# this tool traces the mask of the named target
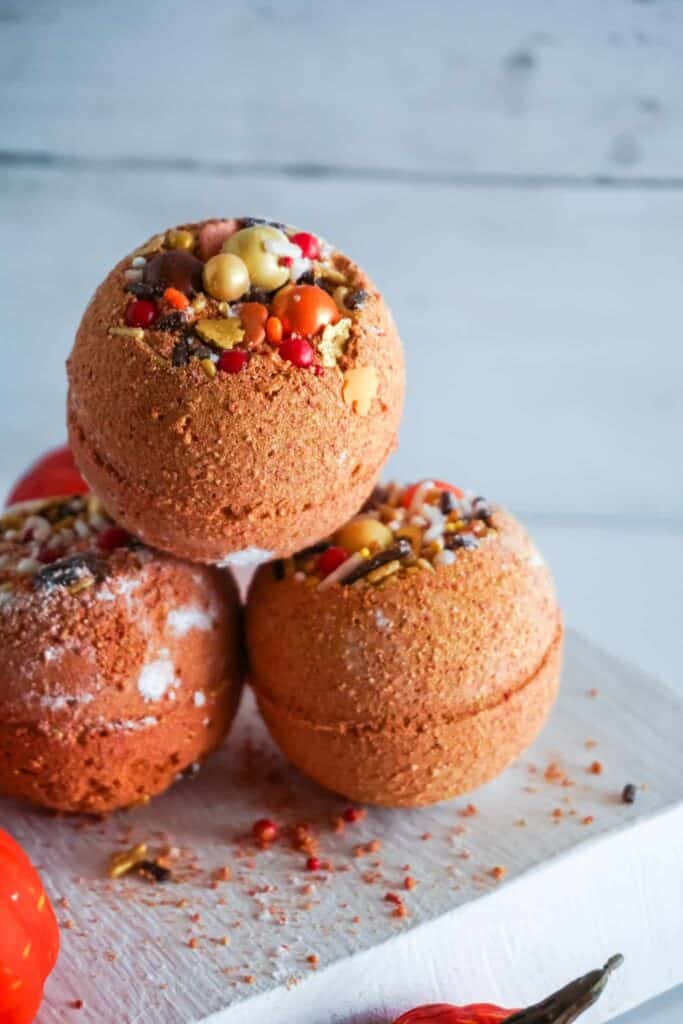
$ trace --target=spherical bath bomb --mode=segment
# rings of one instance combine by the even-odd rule
[[[259,568],[250,589],[247,612],[247,639],[251,678],[263,716],[276,742],[295,765],[317,782],[353,800],[388,806],[419,806],[463,794],[496,776],[532,742],[544,723],[558,692],[563,627],[549,571],[525,531],[508,512],[438,481],[426,481],[415,487],[378,489],[363,511],[327,541],[290,559]]]
[[[239,700],[242,679],[237,594],[226,572],[181,561],[145,548],[103,514],[99,501],[88,495],[29,502],[12,506],[0,516],[0,792],[62,811],[100,813],[135,804],[160,792],[218,745],[232,722]]]
[[[120,262],[98,288],[82,319],[68,366],[70,384],[68,410],[69,440],[79,467],[111,515],[147,544],[194,561],[248,565],[293,552],[336,529],[364,502],[395,443],[404,393],[403,355],[393,320],[379,292],[360,268],[316,236],[286,226],[244,218],[185,225],[157,236]]]

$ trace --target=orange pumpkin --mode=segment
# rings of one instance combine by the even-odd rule
[[[83,494],[89,489],[80,475],[69,448],[65,446],[49,452],[38,460],[15,484],[7,500],[8,505],[24,501],[53,496]]]
[[[4,831],[0,830],[0,1021],[4,1024],[29,1024],[33,1021],[42,999],[44,983],[55,964],[59,948],[59,932],[54,913],[37,872],[20,846]]]

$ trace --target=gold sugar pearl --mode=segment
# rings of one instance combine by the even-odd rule
[[[191,231],[184,229],[171,229],[166,233],[165,240],[165,244],[167,248],[178,250],[193,251],[195,244],[195,237]]]
[[[221,253],[214,256],[205,264],[203,272],[203,281],[206,292],[215,299],[227,301],[235,301],[243,297],[250,288],[250,275],[246,264],[239,255],[231,253]]]
[[[352,554],[364,548],[370,549],[374,547],[381,550],[389,546],[393,540],[393,535],[390,529],[379,520],[369,516],[361,516],[345,524],[335,535],[335,543]]]

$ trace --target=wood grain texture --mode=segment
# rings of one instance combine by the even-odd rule
[[[642,3],[583,0],[571,4],[533,0],[518,5],[496,0],[483,7],[477,0],[380,3],[353,0],[342,7],[291,0],[288,4],[208,1],[198,8],[181,0],[142,3],[120,0],[118,4],[6,0],[0,42],[0,116],[7,127],[2,146],[14,152],[121,161],[215,162],[242,168],[278,165],[296,174],[311,170],[414,175],[425,180],[440,176],[681,177],[683,150],[681,79],[683,11],[676,0]]]
[[[181,218],[237,209],[283,216],[321,230],[368,265],[394,306],[408,349],[410,388],[402,448],[392,467],[397,475],[437,471],[503,499],[529,523],[554,568],[570,622],[680,683],[680,609],[683,605],[683,494],[679,451],[683,425],[678,303],[683,170],[683,8],[674,0],[493,3],[455,2],[325,5],[205,1],[199,8],[177,0],[105,3],[6,0],[0,7],[0,198],[6,257],[0,264],[5,329],[0,380],[0,483],[7,484],[37,452],[61,438],[64,390],[63,361],[81,311],[99,277],[144,233]],[[628,1024],[672,1024],[681,1017],[681,990],[628,1016]],[[377,1020],[387,1020],[389,974],[375,968]],[[134,980],[145,1006],[165,954],[156,952],[147,978]],[[401,965],[424,961],[427,949],[410,930]],[[540,978],[529,998],[566,977],[567,961]],[[96,898],[81,916],[84,931],[92,928],[101,904]],[[88,1019],[62,1005],[52,1021]],[[99,837],[92,858],[105,855],[105,837]],[[639,894],[644,867],[629,876]],[[190,978],[198,965],[191,958],[181,968]],[[106,912],[114,932],[119,907]],[[86,981],[98,986],[100,963]]]
[[[571,635],[562,695],[548,727],[530,753],[498,780],[473,794],[478,814],[462,818],[465,799],[410,813],[370,809],[366,819],[337,836],[328,822],[345,804],[302,780],[271,747],[248,705],[226,748],[192,781],[185,781],[149,806],[96,824],[54,819],[0,800],[0,816],[43,868],[52,897],[69,901],[58,912],[65,929],[60,964],[50,984],[39,1024],[68,1020],[181,1024],[208,1019],[227,1024],[270,1019],[289,1024],[326,1024],[330,1021],[388,1021],[400,1008],[428,998],[470,1001],[483,995],[506,1004],[529,1001],[620,948],[631,962],[592,1019],[594,1024],[683,979],[677,952],[683,939],[682,753],[679,741],[681,702],[672,693]],[[186,882],[151,888],[138,880],[107,881],[102,875],[110,852],[142,839],[191,849],[198,855],[199,872]],[[283,823],[307,820],[321,837],[319,855],[338,869],[318,876],[305,872],[304,857],[282,841],[266,852],[250,851],[242,838],[254,820],[265,814]],[[401,891],[410,915],[398,920],[383,897],[387,890]],[[230,864],[234,880],[211,890],[208,884],[213,867]],[[544,768],[555,761],[574,783],[570,788],[544,779]],[[645,785],[633,806],[620,803],[619,795],[626,780]],[[350,850],[375,837],[382,841],[380,853],[355,859]],[[506,881],[497,884],[488,873],[496,864],[507,867]],[[399,889],[407,871],[420,882],[410,893]],[[321,959],[315,978],[305,958],[313,953]],[[599,777],[586,770],[596,757],[605,766]],[[82,997],[85,1009],[69,1013],[68,1002]],[[564,811],[558,823],[551,813],[557,806]],[[370,885],[363,881],[368,872],[379,875]],[[228,934],[228,947],[215,941]]]

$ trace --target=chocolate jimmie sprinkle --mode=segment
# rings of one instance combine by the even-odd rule
[[[55,587],[68,586],[76,583],[88,575],[99,581],[106,577],[108,570],[105,562],[93,553],[86,552],[82,554],[76,554],[56,561],[43,567],[34,575],[34,586],[39,589],[51,589]]]
[[[396,560],[400,560],[412,553],[412,546],[408,540],[402,538],[385,550],[381,551],[371,558],[366,560],[341,581],[342,586],[350,585],[386,563]]]
[[[445,549],[454,550],[459,548],[470,549],[474,549],[479,546],[478,541],[473,537],[469,535],[460,533],[447,534],[444,540]]]

